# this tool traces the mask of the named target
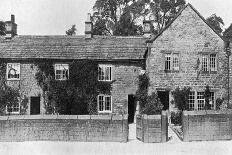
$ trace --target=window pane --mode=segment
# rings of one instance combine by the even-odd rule
[[[100,65],[98,68],[98,80],[103,81],[111,81],[111,67],[109,66],[104,65]]]
[[[195,92],[190,92],[188,101],[189,109],[190,110],[194,110],[195,98]]]
[[[67,64],[56,64],[55,67],[56,79],[59,80],[67,80],[69,76],[69,65]]]
[[[179,54],[173,54],[173,70],[179,70]]]
[[[211,54],[210,57],[210,71],[216,71],[216,54]]]
[[[99,96],[98,98],[99,110],[99,111],[103,111],[104,105],[103,107],[104,103],[104,97],[103,96]]]
[[[105,100],[105,110],[107,111],[111,111],[111,97],[106,97]]]
[[[197,105],[198,110],[204,110],[205,101],[204,96],[204,92],[197,92],[197,101],[198,107]]]
[[[104,72],[102,67],[98,67],[98,79],[100,80],[104,80]]]
[[[207,55],[203,55],[202,58],[202,71],[208,71],[208,56]]]
[[[170,70],[171,62],[171,54],[165,54],[165,70]]]

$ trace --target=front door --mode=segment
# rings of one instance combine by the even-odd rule
[[[36,115],[40,114],[40,97],[31,97],[30,112],[31,115]]]
[[[158,96],[160,100],[163,105],[164,106],[162,110],[168,110],[169,108],[169,91],[158,91]]]
[[[133,95],[128,95],[128,123],[133,123],[134,122],[135,110],[136,110],[135,103],[135,96]]]

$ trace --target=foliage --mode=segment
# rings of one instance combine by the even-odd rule
[[[76,34],[76,29],[77,31],[76,26],[77,25],[72,25],[72,27],[66,31],[66,35],[70,35],[71,36]]]
[[[221,108],[222,103],[224,102],[224,98],[217,98],[216,101],[216,110],[220,110]]]
[[[185,87],[182,89],[181,90],[178,86],[172,93],[172,95],[174,99],[174,103],[175,105],[178,109],[179,110],[183,111],[184,110],[189,110],[188,102],[189,96],[191,89],[190,87]]]
[[[172,111],[171,114],[171,123],[173,123],[175,125],[182,125],[182,111],[178,111],[176,112]]]
[[[0,22],[0,35],[5,35],[6,28],[5,27],[5,22],[1,21]]]
[[[211,27],[212,25],[212,27],[217,33],[221,34],[223,30],[222,27],[223,24],[224,26],[224,23],[221,17],[216,15],[217,14],[212,14],[211,16],[206,19],[206,21]]]
[[[131,35],[137,35],[141,34],[142,29],[142,25],[141,20],[149,17],[153,18],[153,25],[155,25],[155,30],[156,34],[158,33],[170,22],[186,3],[185,0],[136,0],[138,1],[132,0],[96,0],[96,1],[93,7],[94,11],[95,11],[93,20],[94,24],[94,29],[93,33],[100,35],[126,35],[124,36]]]
[[[223,36],[229,39],[231,39],[232,37],[232,24],[226,29],[225,30],[223,33]]]
[[[1,115],[5,114],[6,106],[11,106],[19,103],[19,100],[21,96],[18,89],[16,89],[7,85],[6,80],[6,63],[1,63],[0,66],[0,113]],[[21,109],[24,109],[26,106],[28,102],[22,98],[21,101],[22,101],[20,109],[20,110],[23,115],[24,111]]]
[[[207,85],[204,92],[205,105],[204,109],[205,107],[205,110],[210,110],[211,109],[210,105],[209,101],[210,103],[210,89],[208,85]]]
[[[148,78],[147,74],[142,74],[144,75],[139,75],[139,87],[136,93],[136,97],[139,102],[141,111],[140,111],[141,113],[150,115],[155,114],[160,114],[163,107],[163,106],[160,101],[157,94],[154,92],[150,95],[148,95],[149,80],[149,76]]]
[[[161,103],[160,99],[158,97],[157,93],[153,92],[150,96],[147,96],[146,104],[145,105],[142,109],[141,113],[144,114],[150,115],[161,114],[161,113],[163,106]]]
[[[45,62],[41,62],[36,64],[39,69],[36,75],[37,82],[44,91],[43,96],[48,99],[45,104],[46,111],[47,113],[72,114],[97,114],[97,95],[101,93],[104,94],[110,94],[111,86],[112,82],[99,82],[97,78],[98,76],[98,63],[94,61],[88,60],[80,60],[78,61],[74,61],[69,64],[69,79],[61,81],[59,80],[55,80],[54,69],[53,64],[55,63],[51,61]]]

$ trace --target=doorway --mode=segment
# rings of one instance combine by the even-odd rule
[[[163,105],[164,106],[162,110],[168,110],[169,108],[169,91],[158,91],[158,96],[160,100]]]
[[[30,115],[39,115],[40,113],[40,97],[31,97],[30,110]]]
[[[128,95],[128,123],[133,123],[134,121],[135,112],[136,108],[135,103],[135,96],[133,95]]]

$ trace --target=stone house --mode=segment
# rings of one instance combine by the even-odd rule
[[[6,76],[7,84],[19,89],[21,93],[29,99],[27,114],[45,114],[44,102],[45,100],[42,95],[42,90],[35,79],[35,75],[38,70],[37,66],[34,65],[34,62],[45,62],[52,59],[54,63],[55,75],[56,80],[65,80],[68,78],[69,70],[69,63],[75,60],[83,60],[90,59],[98,62],[101,71],[98,75],[98,81],[113,81],[112,86],[111,95],[99,94],[98,99],[98,113],[128,114],[128,105],[134,108],[135,102],[134,96],[137,89],[138,76],[141,72],[144,61],[144,53],[147,48],[145,42],[146,38],[142,36],[138,37],[94,36],[91,33],[91,22],[87,21],[86,24],[86,34],[82,36],[27,36],[15,35],[15,31],[9,31],[7,37],[0,40],[0,56],[1,62],[7,63]],[[8,107],[7,111],[18,115],[20,111],[20,104],[13,107]],[[14,26],[14,16],[12,21]]]
[[[215,103],[217,98],[227,97],[228,91],[228,76],[227,72],[228,70],[227,65],[228,59],[226,53],[224,50],[224,39],[212,29],[210,25],[207,24],[205,20],[200,14],[191,4],[187,4],[179,13],[172,22],[168,24],[166,28],[154,38],[148,41],[149,47],[148,52],[146,52],[146,70],[150,78],[150,83],[149,92],[153,92],[156,91],[160,97],[165,109],[173,109],[171,102],[173,99],[171,93],[174,90],[178,87],[182,88],[185,87],[191,87],[191,93],[189,97],[189,110],[203,110],[205,102],[204,97],[204,91],[207,84],[210,88],[211,94],[210,100],[211,108],[215,109]]]

